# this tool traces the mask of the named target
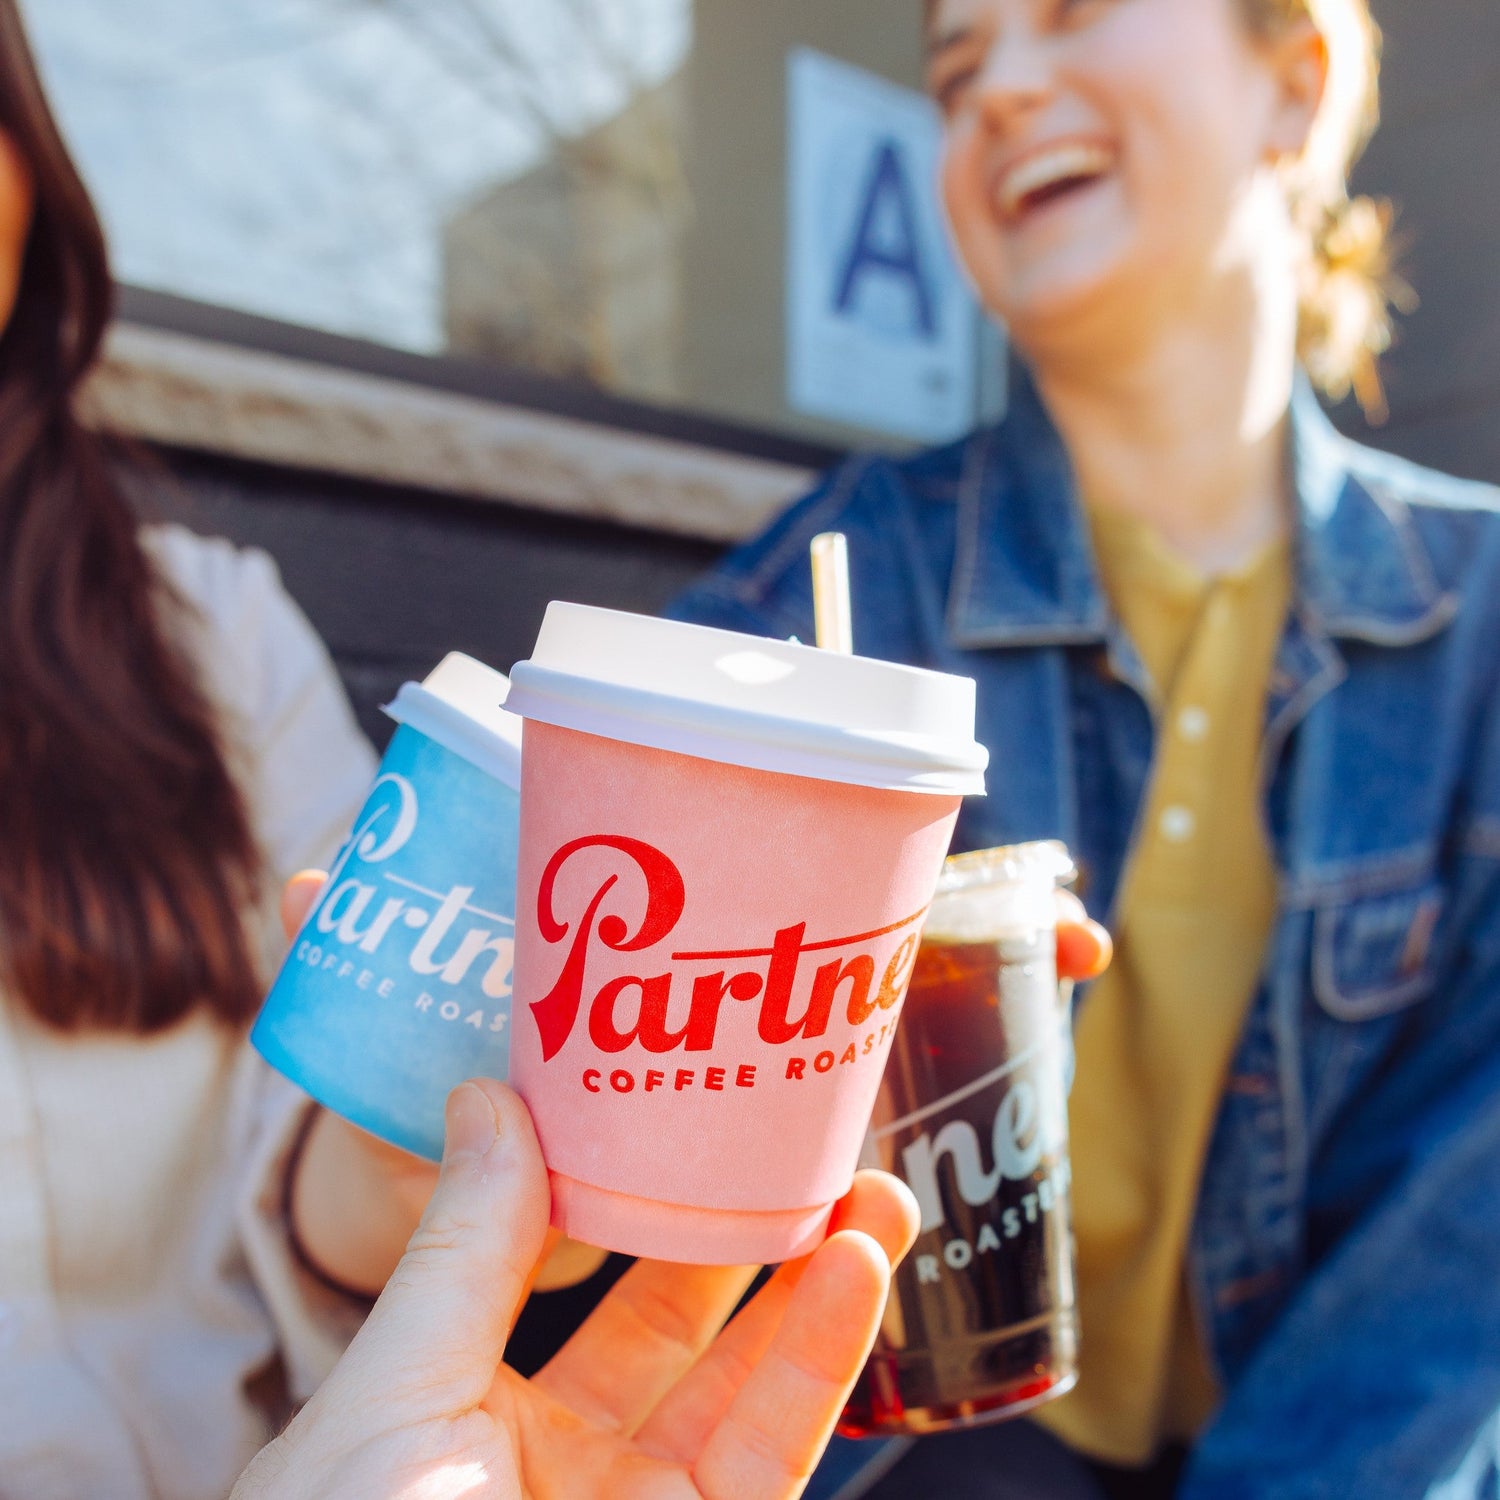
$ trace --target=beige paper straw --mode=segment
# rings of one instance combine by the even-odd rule
[[[814,537],[810,545],[816,636],[816,643],[819,648],[843,654],[853,654],[852,620],[847,541],[843,533],[829,532]]]

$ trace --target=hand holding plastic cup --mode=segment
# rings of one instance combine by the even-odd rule
[[[901,1177],[915,1193],[923,1218],[915,1256],[899,1270],[877,1345],[840,1424],[846,1435],[932,1431],[1017,1416],[1067,1392],[1077,1381],[1077,1342],[1066,1112],[1069,1008],[1059,993],[1057,964],[1058,884],[1077,873],[1062,844],[1039,843],[962,854],[948,859],[924,932],[903,1020],[877,1100],[865,1161]],[[1106,955],[1097,948],[1080,969],[1085,973]],[[1074,927],[1083,942],[1096,941],[1093,931]]]
[[[510,1078],[533,1112],[552,1180],[554,1224],[576,1240],[659,1259],[727,1263],[782,1260],[808,1252],[822,1237],[832,1205],[848,1188],[961,796],[982,791],[986,752],[973,741],[974,687],[970,680],[800,646],[580,606],[551,605],[531,661],[516,666],[508,706],[526,720],[516,938],[516,1016]]]
[[[520,772],[520,722],[499,707],[510,686],[505,676],[463,655],[450,654],[422,684],[407,683],[387,711],[399,724],[356,824],[276,979],[251,1038],[266,1059],[323,1105],[382,1139],[434,1161],[442,1156],[444,1103],[451,1088],[474,1076],[506,1079],[509,1061]]]

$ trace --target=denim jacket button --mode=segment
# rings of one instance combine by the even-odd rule
[[[1204,709],[1194,706],[1183,707],[1178,715],[1177,727],[1182,738],[1192,743],[1200,743],[1206,738],[1210,725],[1209,717]]]
[[[1196,830],[1196,818],[1191,810],[1183,806],[1174,804],[1162,809],[1158,823],[1159,833],[1168,843],[1181,844],[1190,839]]]

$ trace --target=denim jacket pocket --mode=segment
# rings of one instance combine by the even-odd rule
[[[1434,935],[1442,912],[1442,887],[1433,879],[1411,887],[1370,895],[1318,909],[1314,919],[1312,973],[1315,996],[1325,1012],[1338,1021],[1357,1022],[1389,1015],[1417,1002],[1431,990],[1433,982]]]

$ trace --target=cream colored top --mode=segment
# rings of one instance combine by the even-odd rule
[[[0,1498],[20,1500],[221,1500],[266,1435],[266,1418],[246,1385],[280,1356],[293,1394],[306,1396],[331,1365],[355,1326],[356,1311],[302,1278],[286,1250],[277,1212],[282,1155],[307,1100],[263,1064],[240,1037],[204,1019],[191,1019],[160,1038],[53,1036],[0,994]],[[251,918],[269,965],[280,947],[275,895],[287,874],[329,858],[360,805],[373,765],[324,650],[265,555],[166,526],[146,531],[147,550],[202,619],[195,646],[205,686],[219,707],[267,862],[267,906]]]

